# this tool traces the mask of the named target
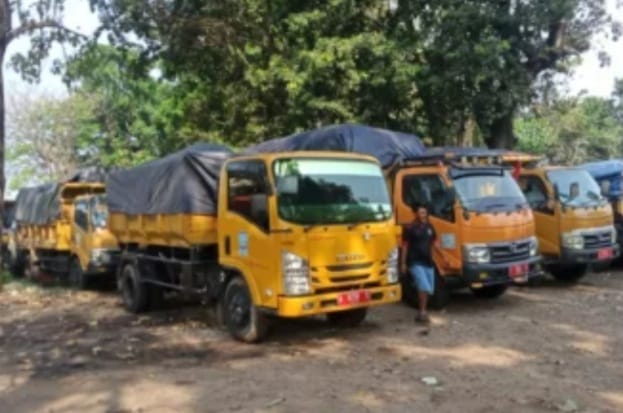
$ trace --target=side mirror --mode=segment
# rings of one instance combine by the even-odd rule
[[[268,196],[265,194],[255,194],[251,196],[251,215],[253,220],[257,223],[263,228],[268,229],[269,227],[268,200]]]
[[[560,199],[560,194],[559,189],[557,184],[554,184],[554,196],[556,200]]]
[[[445,195],[447,203],[451,205],[455,203],[457,195],[454,187],[449,187],[446,189],[446,193]]]
[[[288,175],[290,176],[285,176],[279,179],[277,189],[280,194],[286,194],[293,195],[298,194],[299,188],[299,177],[295,175]]]

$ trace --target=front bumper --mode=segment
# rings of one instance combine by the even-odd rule
[[[562,247],[560,259],[558,264],[566,266],[580,264],[585,264],[606,263],[615,259],[619,256],[621,247],[617,244],[608,247],[586,250],[574,250]],[[599,251],[603,250],[608,248],[612,249],[612,257],[601,259],[598,257]]]
[[[379,287],[365,288],[370,294],[371,298],[367,302],[345,306],[338,305],[337,301],[340,294],[349,292],[349,290],[321,294],[296,297],[279,297],[276,316],[294,318],[328,313],[393,303],[397,302],[401,300],[401,288],[399,283]]]
[[[469,286],[477,288],[494,285],[518,283],[519,284],[528,282],[531,279],[542,276],[541,261],[541,256],[535,256],[522,261],[510,263],[465,264],[461,280],[461,285],[456,287],[462,287]],[[522,265],[527,264],[528,268],[527,272],[521,275],[515,277],[511,277],[510,272],[511,265]]]

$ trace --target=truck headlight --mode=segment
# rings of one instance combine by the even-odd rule
[[[530,240],[530,256],[536,256],[538,253],[538,239],[535,237],[531,237]]]
[[[399,248],[397,247],[392,249],[388,256],[387,263],[387,279],[389,284],[397,283],[399,280]]]
[[[104,249],[95,249],[91,251],[90,258],[91,262],[92,262],[97,265],[106,264],[110,263],[111,261],[111,255],[109,251]]]
[[[466,244],[464,247],[464,252],[467,262],[472,263],[489,263],[491,258],[489,249],[486,245],[480,244]]]
[[[581,234],[569,232],[565,233],[562,233],[561,238],[563,247],[580,250],[584,248],[584,240]]]
[[[617,232],[615,228],[613,227],[611,230],[611,240],[612,244],[616,244],[617,242]]]
[[[283,250],[281,257],[282,272],[284,291],[285,295],[303,295],[311,293],[311,287],[309,279],[309,267],[307,261],[295,254]]]

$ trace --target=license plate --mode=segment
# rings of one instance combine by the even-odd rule
[[[356,291],[353,291],[340,294],[337,299],[337,305],[342,306],[354,305],[356,304],[369,302],[371,298],[370,292],[366,290],[360,290]]]
[[[525,276],[529,271],[529,264],[525,263],[521,264],[510,265],[509,269],[509,273],[510,277],[514,278],[521,277]]]
[[[613,257],[613,253],[612,249],[608,248],[604,249],[602,249],[598,251],[598,259],[608,259]]]

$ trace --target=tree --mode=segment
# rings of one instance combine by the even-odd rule
[[[474,115],[487,144],[492,147],[513,147],[515,143],[513,132],[513,119],[518,109],[532,100],[537,92],[536,87],[554,73],[566,73],[578,56],[589,49],[593,35],[611,28],[615,38],[620,34],[620,23],[612,21],[606,12],[604,2],[588,0],[528,1],[437,0],[433,2],[426,0],[398,0],[396,19],[406,29],[399,33],[407,41],[411,38],[426,39],[423,54],[426,63],[418,82],[427,114],[435,134],[445,134],[470,114]]]
[[[305,2],[250,0],[152,2],[109,0],[92,0],[103,19],[103,26],[116,46],[122,50],[135,50],[144,61],[159,61],[163,78],[175,84],[178,94],[175,98],[192,132],[208,140],[221,139],[238,146],[330,123],[353,121],[412,131],[423,125],[418,109],[420,104],[414,79],[419,68],[417,54],[400,49],[398,42],[389,38],[385,32],[389,17],[387,1],[374,0],[317,0]]]
[[[8,140],[7,161],[15,171],[10,187],[16,189],[33,181],[57,181],[65,178],[78,167],[93,162],[92,144],[97,138],[98,127],[93,117],[96,102],[92,97],[84,94],[73,94],[67,97],[59,98],[47,96],[34,98],[24,95],[14,98],[8,116]]]
[[[67,42],[75,44],[83,37],[63,26],[61,19],[63,10],[63,0],[37,0],[30,4],[26,4],[19,0],[0,0],[0,215],[2,215],[6,180],[5,175],[5,117],[4,94],[4,81],[3,72],[7,49],[11,42],[23,36],[30,36],[31,42],[31,48],[26,55],[19,54],[13,57],[12,64],[26,79],[37,79],[39,74],[41,61],[47,57],[52,44],[59,42]]]

